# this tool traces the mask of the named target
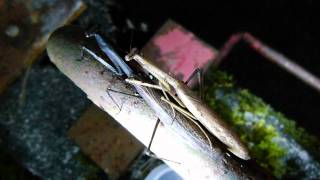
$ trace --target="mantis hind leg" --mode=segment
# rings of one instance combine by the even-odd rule
[[[157,89],[162,91],[167,100],[169,100],[169,98],[166,93],[169,93],[172,98],[179,103],[180,106],[185,107],[185,105],[172,93],[166,89],[162,86],[161,82],[160,81],[159,85],[149,84],[151,83],[145,83],[145,82],[130,78],[127,78],[126,81],[127,82],[131,84],[133,84],[147,87]],[[173,107],[171,107],[173,111],[174,116],[175,118],[175,112]]]
[[[151,146],[154,138],[155,136],[156,131],[159,125],[160,121],[161,120],[157,119],[154,129],[152,133],[152,135],[147,148],[146,154],[150,156],[152,154],[151,150]]]
[[[160,123],[160,119],[157,119],[155,126],[153,130],[152,135],[150,140],[146,151],[146,155],[151,157],[165,161],[168,161],[173,162],[178,164],[182,164],[181,163],[167,159],[163,158],[161,158],[157,156],[153,153],[151,151],[151,146],[156,133],[156,131]]]
[[[107,91],[115,92],[121,94],[130,96],[139,98],[143,98],[137,93],[129,93],[116,90],[109,88],[107,88]]]
[[[125,95],[134,97],[139,98],[141,98],[141,96],[137,93],[134,94],[120,91],[109,88],[108,87],[106,91],[108,95],[114,104],[118,107],[119,111],[120,112],[121,112],[122,106],[119,106],[119,105],[114,99],[110,93],[111,92],[113,92]]]

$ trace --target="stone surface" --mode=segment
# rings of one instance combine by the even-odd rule
[[[99,166],[103,168],[108,175],[110,179],[116,179],[127,171],[127,169],[132,162],[144,148],[144,146],[119,124],[111,117],[105,112],[101,110],[95,106],[90,106],[77,122],[69,131],[69,136],[80,146],[81,150],[91,157]]]
[[[18,81],[1,97],[0,112],[1,144],[14,158],[34,174],[44,179],[74,179],[94,176],[102,171],[94,164],[89,162],[81,153],[79,147],[74,144],[67,136],[67,131],[79,116],[89,103],[85,95],[76,87],[62,74],[50,64],[42,65],[35,65]]]

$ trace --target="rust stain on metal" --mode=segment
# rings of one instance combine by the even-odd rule
[[[95,106],[91,106],[82,116],[78,121],[69,131],[69,136],[80,146],[81,150],[91,157],[110,177],[112,179],[116,179],[127,170],[127,169],[136,156],[143,150],[144,146],[139,142],[132,136],[120,125],[104,112],[100,110]]]
[[[65,1],[61,0],[43,1],[29,0],[25,1],[13,0],[11,1],[0,1],[0,93],[7,87],[9,83],[13,81],[25,68],[29,66],[44,49],[49,35],[57,28],[74,18],[84,10],[84,4],[79,0],[75,0]]]

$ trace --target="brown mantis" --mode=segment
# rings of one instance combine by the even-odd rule
[[[129,77],[125,80],[134,85],[137,90],[140,90],[139,86],[141,87],[145,86],[162,90],[165,97],[160,98],[165,102],[168,103],[174,111],[178,111],[194,123],[202,132],[206,137],[211,148],[212,148],[211,140],[207,134],[199,124],[198,121],[204,126],[223,143],[228,147],[228,150],[240,158],[247,160],[251,158],[246,147],[239,138],[230,128],[227,124],[219,118],[216,114],[212,112],[208,106],[204,104],[198,96],[185,84],[177,80],[155,66],[138,54],[134,49],[126,57],[127,62],[132,59],[136,60],[143,68],[159,80],[159,85],[145,83],[136,79],[132,70],[109,46],[99,35],[93,34],[97,41],[100,47],[108,56],[115,66],[114,68],[107,67],[110,71],[120,75],[125,74]],[[172,103],[166,93],[168,93],[179,105]],[[157,127],[158,123],[157,123],[148,148],[150,150],[151,143]],[[84,47],[82,48],[91,55],[95,55]],[[101,60],[96,56],[101,64]],[[138,91],[141,95],[143,93]]]
[[[155,85],[149,85],[140,81],[133,79],[127,79],[127,82],[134,84],[142,85],[159,89],[163,91],[166,97],[166,92],[171,95],[171,97],[177,101],[180,106],[177,105],[166,98],[162,97],[161,99],[169,104],[176,110],[180,112],[188,118],[190,119],[199,121],[207,130],[215,136],[222,142],[225,144],[230,152],[242,159],[248,160],[250,157],[246,146],[242,142],[236,133],[204,103],[185,83],[178,80],[169,75],[154,65],[149,61],[145,58],[138,54],[134,48],[125,58],[127,61],[134,60],[146,71],[154,76],[159,82],[159,86],[155,87]]]

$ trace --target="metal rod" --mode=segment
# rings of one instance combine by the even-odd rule
[[[250,34],[246,32],[244,33],[233,34],[220,50],[220,52],[214,62],[216,64],[214,65],[219,65],[224,58],[225,60],[225,58],[233,48],[239,41],[243,40],[249,44],[252,48],[263,56],[268,60],[276,64],[285,70],[298,78],[308,85],[310,86],[320,93],[320,79],[290,59],[265,44]]]

